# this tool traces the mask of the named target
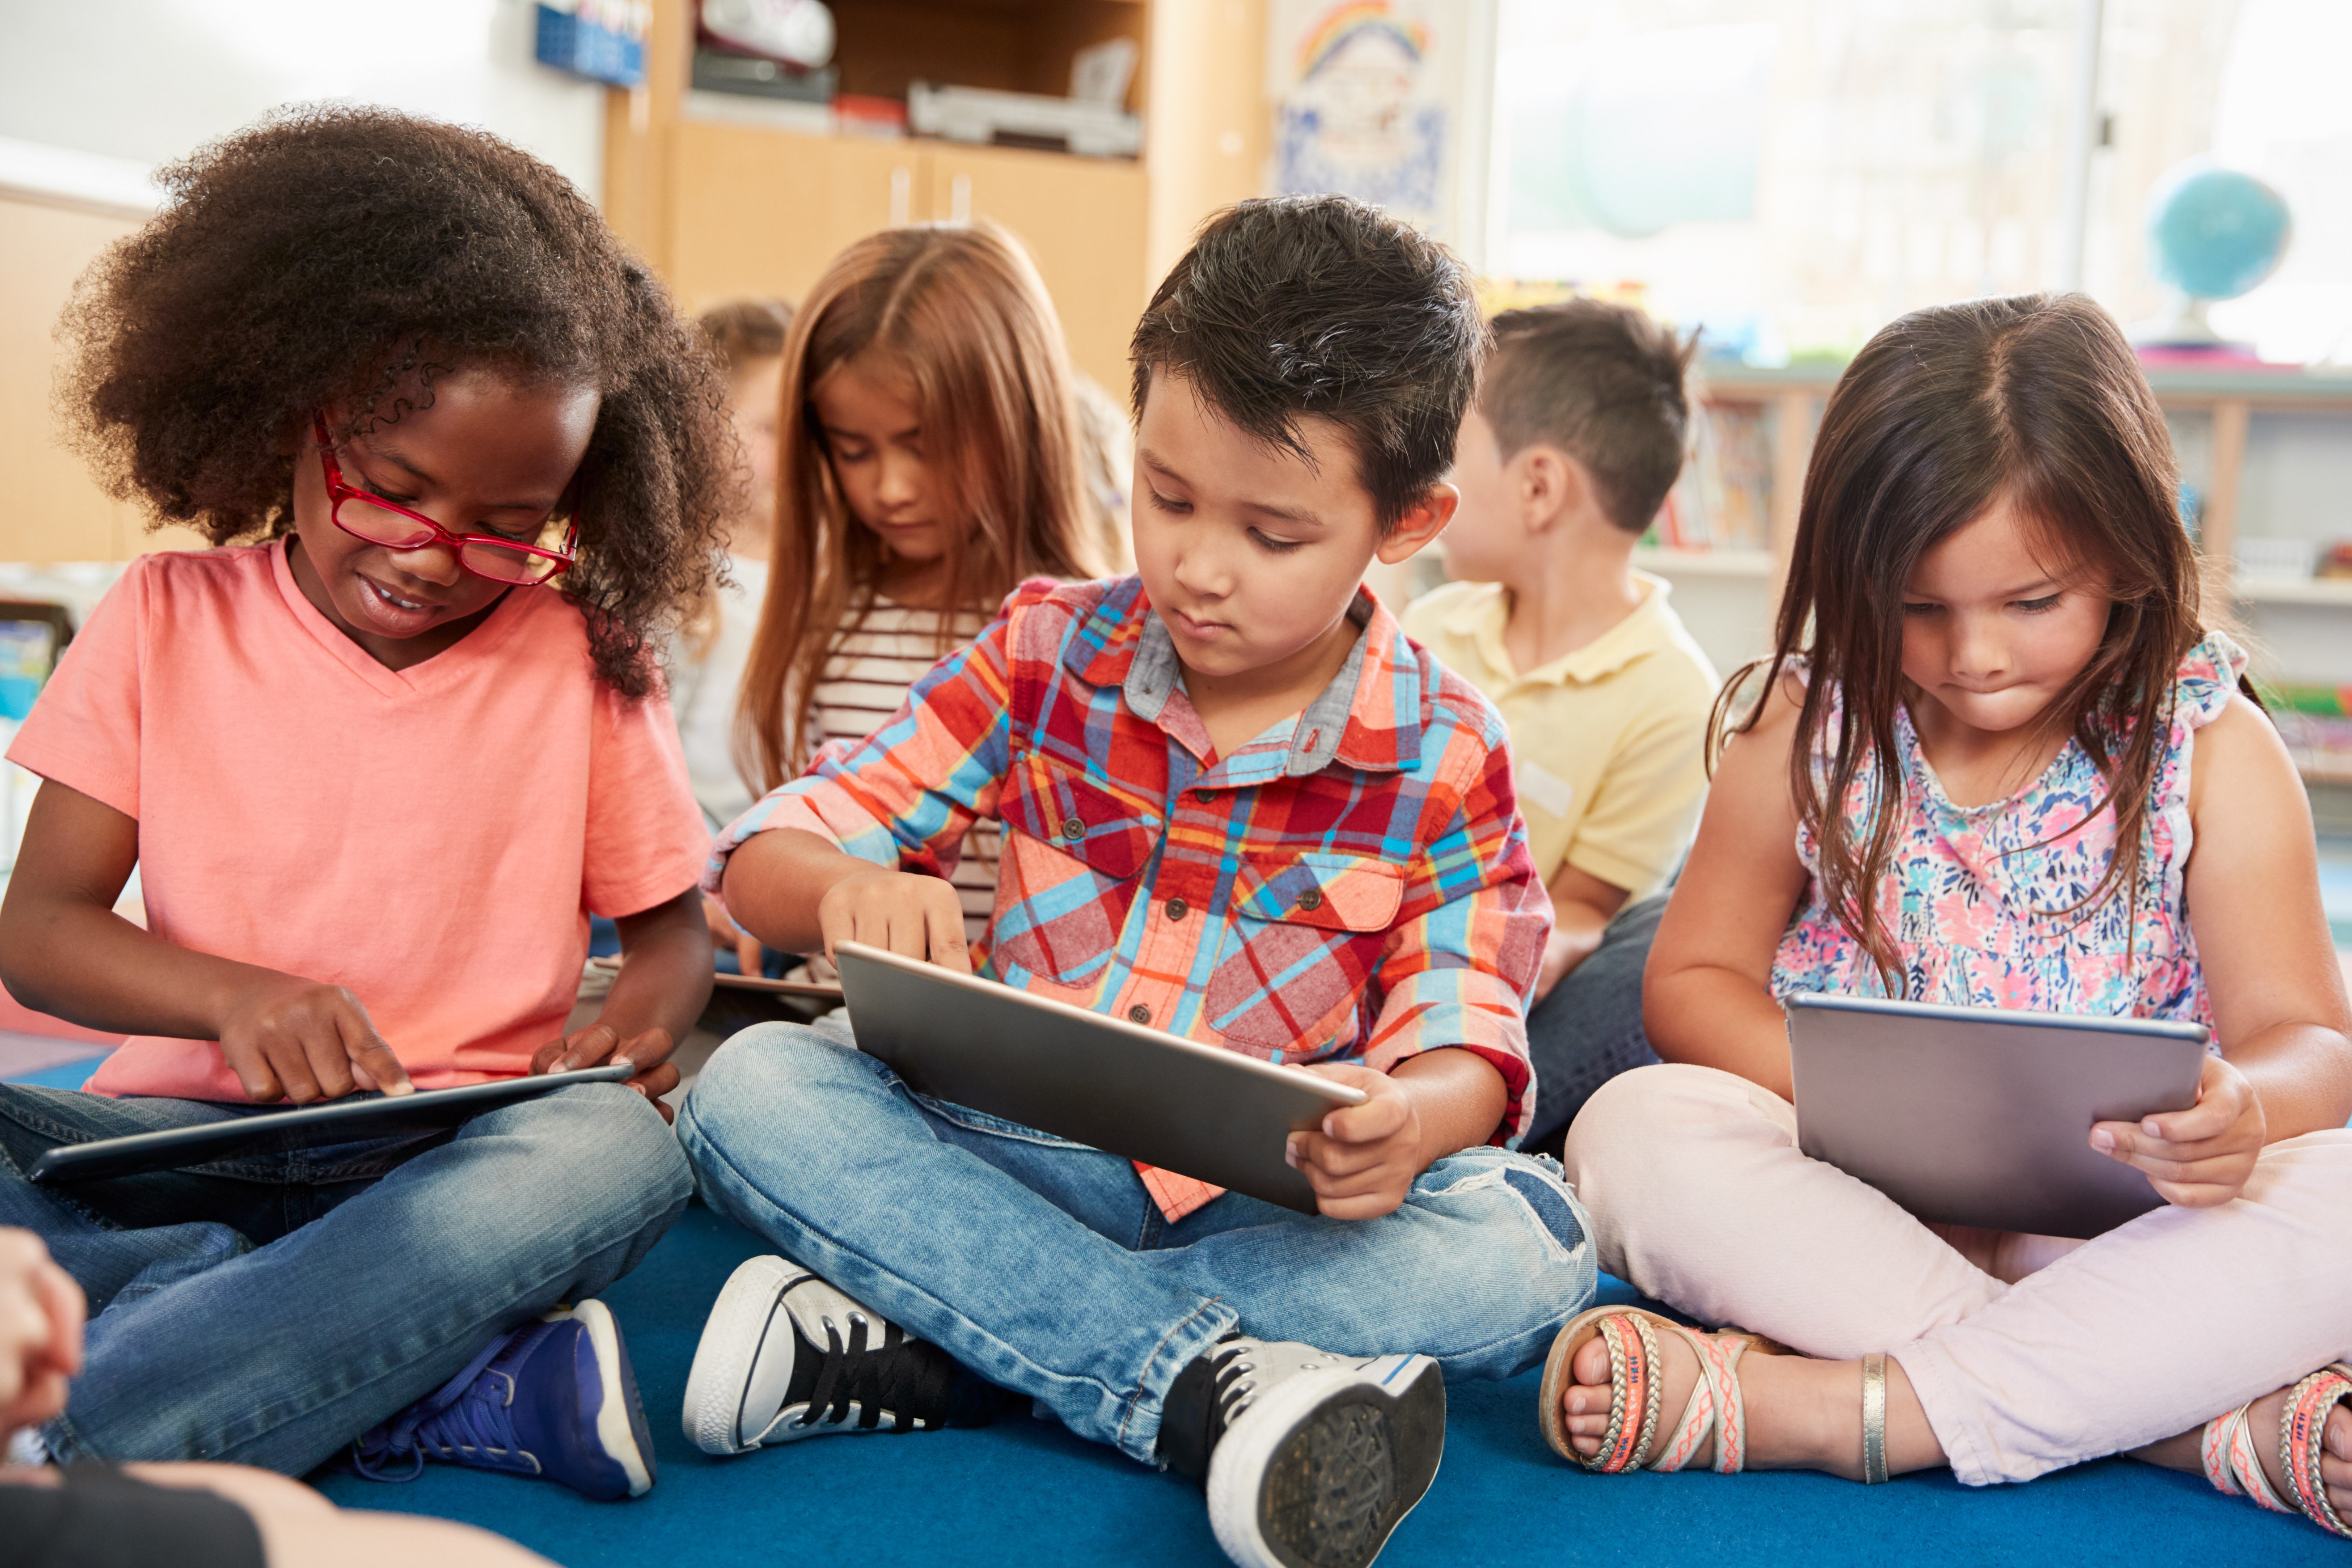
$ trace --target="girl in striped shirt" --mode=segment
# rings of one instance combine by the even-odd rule
[[[1032,576],[1089,577],[1104,571],[1082,480],[1071,374],[1057,318],[1031,261],[1005,232],[984,221],[972,226],[920,226],[885,231],[855,243],[835,260],[804,301],[784,346],[774,563],[738,712],[738,748],[767,791],[801,773],[822,746],[861,742],[901,706],[909,687],[948,652],[976,636],[1016,583]],[[998,829],[976,826],[951,872],[974,941],[993,908]]]

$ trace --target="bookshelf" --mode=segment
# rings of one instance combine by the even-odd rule
[[[2299,540],[2321,548],[2352,535],[2352,374],[2277,370],[2205,371],[2166,367],[2151,371],[2150,381],[2173,432],[2212,596],[2221,600],[2267,680],[2352,689],[2352,580],[2241,569],[2241,551]],[[1742,508],[1760,508],[1767,521],[1760,546],[1739,529],[1717,530],[1706,518],[1682,520],[1680,546],[1643,550],[1638,563],[1676,584],[1676,604],[1712,658],[1727,669],[1760,653],[1791,542],[1812,434],[1842,365],[1809,363],[1774,369],[1710,364],[1702,371],[1705,420],[1692,469],[1706,464],[1708,434],[1730,426],[1759,430],[1770,459]],[[1702,502],[1719,481],[1688,472],[1676,491],[1676,503]],[[1735,541],[1727,549],[1713,542],[1719,531]]]
[[[2325,816],[2352,791],[2352,579],[2243,569],[2241,552],[2290,541],[2324,548],[2352,535],[2352,374],[2277,370],[2202,371],[2163,367],[2149,376],[2172,433],[2206,570],[2209,606],[2218,602],[2232,631],[2253,652],[2256,676],[2288,694],[2273,714]],[[1805,364],[1776,369],[1711,365],[1704,371],[1702,426],[1692,468],[1676,488],[1678,543],[1639,550],[1636,564],[1673,584],[1675,608],[1722,673],[1768,651],[1814,428],[1842,366]],[[1700,471],[1727,426],[1752,447],[1760,435],[1770,461],[1742,479],[1750,494],[1734,504],[1735,527],[1720,528],[1703,510],[1727,482]],[[1766,521],[1760,542],[1744,519],[1759,510]]]

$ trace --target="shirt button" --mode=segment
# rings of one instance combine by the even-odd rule
[[[1150,1010],[1147,1005],[1137,1004],[1130,1006],[1127,1014],[1131,1022],[1140,1025],[1149,1023],[1151,1016]]]
[[[1086,826],[1082,819],[1075,815],[1065,820],[1061,826],[1062,836],[1066,839],[1074,841],[1084,837]]]
[[[1323,901],[1323,897],[1318,888],[1309,888],[1301,894],[1298,900],[1298,907],[1304,910],[1312,911],[1320,908]]]
[[[1168,900],[1163,910],[1167,919],[1172,921],[1181,921],[1189,911],[1188,904],[1181,898]]]

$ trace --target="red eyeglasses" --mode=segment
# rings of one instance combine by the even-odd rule
[[[574,564],[578,537],[577,509],[568,500],[539,526],[534,543],[495,533],[453,534],[428,517],[349,484],[341,475],[322,415],[314,415],[314,431],[320,453],[332,521],[344,531],[365,542],[397,551],[415,550],[437,542],[453,548],[462,567],[476,575],[508,584],[526,585],[542,584]]]

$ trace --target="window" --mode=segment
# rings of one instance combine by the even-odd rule
[[[2209,153],[2272,181],[2293,207],[2297,236],[2278,275],[2250,296],[2214,307],[2213,324],[2278,358],[2352,360],[2352,99],[2336,79],[2352,49],[2352,5],[2320,0],[1500,0],[1488,271],[1506,278],[1639,286],[1660,315],[1706,328],[1714,349],[1761,363],[1846,355],[1895,314],[1953,299],[2064,286],[2071,274],[2126,322],[2158,315],[2168,303],[2143,264],[2143,213],[2149,186],[2181,159]],[[2083,68],[2085,26],[2099,39],[2095,88]]]

